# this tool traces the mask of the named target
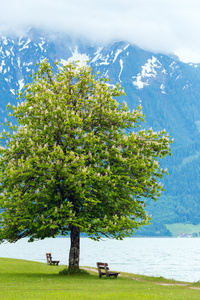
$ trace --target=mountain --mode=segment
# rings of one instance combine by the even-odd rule
[[[125,100],[131,110],[141,104],[146,118],[145,128],[152,127],[156,132],[164,128],[175,139],[171,148],[173,156],[162,160],[163,168],[168,168],[170,175],[164,178],[165,191],[157,202],[150,202],[147,208],[153,219],[152,225],[140,230],[138,234],[161,235],[171,235],[164,224],[179,223],[185,223],[200,224],[200,211],[199,207],[200,201],[200,95],[200,64],[187,64],[179,61],[178,57],[171,55],[166,55],[143,50],[127,42],[117,42],[104,45],[95,45],[83,40],[60,35],[52,36],[30,28],[23,37],[0,36],[0,43],[0,124],[7,115],[6,106],[8,102],[13,104],[17,103],[17,92],[27,83],[31,81],[30,75],[37,69],[36,63],[46,58],[52,63],[57,60],[64,64],[70,60],[78,60],[82,61],[89,60],[94,72],[100,71],[101,76],[108,76],[111,80],[110,84],[114,85],[118,82],[123,86],[127,97],[122,97],[120,101]]]

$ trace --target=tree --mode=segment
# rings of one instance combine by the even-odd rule
[[[104,236],[120,239],[130,235],[141,226],[149,223],[149,217],[145,210],[145,198],[150,198],[156,200],[163,188],[161,184],[156,181],[168,172],[160,167],[159,159],[170,153],[169,144],[169,138],[165,130],[157,133],[150,129],[146,131],[140,128],[140,123],[145,120],[140,107],[130,113],[126,103],[120,104],[113,98],[120,96],[124,93],[119,85],[112,89],[108,86],[107,79],[98,79],[92,72],[91,68],[87,66],[80,67],[77,63],[69,63],[61,69],[58,64],[52,67],[46,60],[39,65],[39,70],[34,74],[33,82],[27,85],[24,91],[19,93],[20,102],[17,107],[8,105],[12,111],[11,115],[17,119],[18,125],[14,126],[9,122],[4,123],[14,132],[4,131],[1,135],[1,148],[0,173],[1,179],[0,194],[0,205],[3,210],[0,216],[0,241],[15,242],[24,237],[30,237],[29,241],[62,235],[70,233],[71,243],[69,258],[69,269],[79,269],[79,254],[80,232],[84,232],[90,237],[97,240]],[[6,146],[3,140],[7,140]]]

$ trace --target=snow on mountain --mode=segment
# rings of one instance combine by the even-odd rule
[[[68,44],[67,51],[58,49],[55,42],[50,40],[46,37],[37,36],[36,38],[30,35],[26,35],[19,38],[14,39],[2,36],[0,40],[0,72],[3,76],[2,80],[3,80],[10,84],[9,89],[10,93],[16,95],[19,89],[21,89],[28,80],[29,75],[32,73],[35,63],[42,60],[47,57],[52,61],[58,59],[63,65],[70,61],[75,61],[79,60],[81,65],[87,62],[85,61],[90,61],[92,66],[97,69],[100,69],[102,76],[109,76],[111,66],[114,66],[118,74],[115,76],[115,82],[123,82],[123,73],[126,72],[127,66],[127,62],[132,59],[130,54],[133,50],[134,47],[127,43],[124,42],[115,44],[108,47],[96,46],[90,47],[84,52],[81,46]],[[160,87],[161,93],[168,93],[162,88],[165,86],[164,77],[159,74],[168,75],[167,71],[155,55],[151,55],[141,66],[137,73],[133,72],[131,77],[132,83],[137,89],[142,89],[159,76],[163,78],[163,82],[160,82]],[[170,75],[171,77],[178,67],[177,62],[173,61],[168,67]],[[178,73],[176,80],[182,76]]]
[[[66,61],[62,59],[61,58],[62,63],[65,62],[64,64],[69,62],[72,61],[77,61],[81,62],[78,64],[83,65],[85,65],[87,62],[88,60],[89,62],[90,58],[87,54],[82,53],[84,54],[78,52],[78,48],[77,45],[73,51],[70,47],[71,53],[72,51],[72,56],[68,58],[68,60]]]
[[[117,49],[117,50],[114,57],[113,62],[113,64],[116,60],[118,56],[123,50],[121,49]]]
[[[138,73],[137,76],[133,76],[132,78],[136,80],[132,81],[134,82],[132,83],[140,89],[141,89],[145,86],[149,85],[149,81],[148,78],[152,77],[156,78],[157,73],[156,69],[160,69],[162,65],[161,64],[153,55],[151,59],[148,59],[147,63],[143,66],[141,68],[141,73]]]
[[[91,61],[91,63],[95,63],[98,59],[101,59],[102,55],[101,57],[101,52],[103,48],[104,47],[98,47],[97,51],[93,54],[96,55],[94,57]]]
[[[164,84],[161,84],[160,89],[161,89],[161,93],[166,94],[165,89],[165,88]]]

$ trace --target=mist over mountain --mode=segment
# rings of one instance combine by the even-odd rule
[[[168,168],[169,175],[163,179],[165,191],[157,202],[151,202],[147,207],[148,212],[152,214],[153,224],[139,231],[140,234],[161,235],[170,235],[169,231],[165,228],[165,224],[178,223],[185,223],[200,224],[200,211],[199,207],[200,201],[200,95],[200,65],[182,63],[176,56],[160,54],[142,50],[134,45],[124,41],[103,45],[93,45],[79,39],[74,39],[66,35],[50,36],[30,28],[24,36],[19,37],[0,36],[0,124],[7,115],[6,106],[9,102],[13,104],[17,104],[17,91],[33,79],[28,76],[37,70],[36,63],[46,58],[51,63],[57,60],[64,64],[70,60],[89,61],[94,72],[100,71],[101,76],[108,76],[111,80],[110,84],[114,85],[119,82],[124,88],[127,97],[121,97],[120,101],[126,100],[131,111],[141,103],[146,121],[144,128],[152,127],[156,132],[164,129],[175,139],[172,148],[172,157],[167,158],[162,161],[163,168]]]

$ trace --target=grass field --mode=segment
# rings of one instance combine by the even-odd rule
[[[105,278],[99,279],[97,272],[90,270],[88,275],[64,276],[59,275],[59,271],[65,266],[50,266],[43,263],[12,259],[0,258],[0,300],[18,299],[57,300],[57,299],[78,300],[83,299],[87,300],[102,299],[125,300],[134,299],[141,300],[148,299],[178,299],[183,300],[200,299],[200,283],[183,283],[162,278],[149,277],[123,273],[117,278]]]

